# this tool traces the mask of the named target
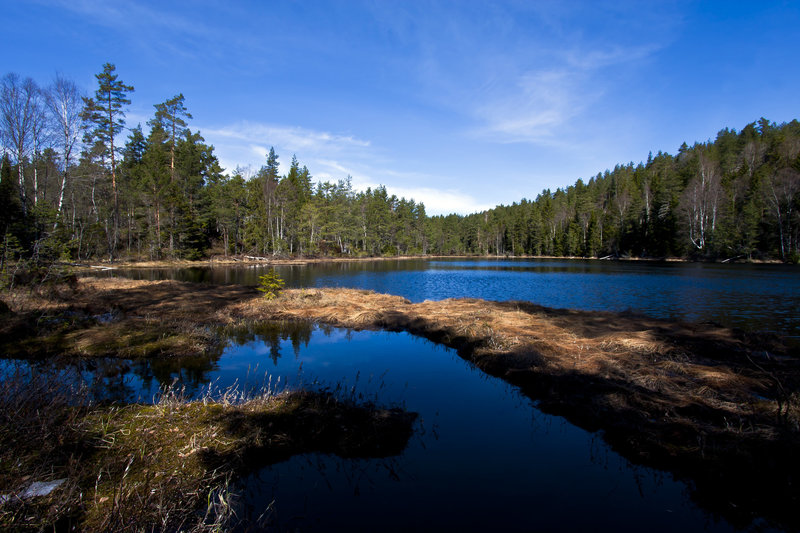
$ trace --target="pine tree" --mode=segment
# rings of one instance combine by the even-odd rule
[[[117,153],[120,149],[115,141],[124,128],[124,106],[131,104],[126,94],[134,91],[133,86],[126,85],[120,80],[115,72],[116,68],[112,63],[105,63],[103,67],[103,71],[95,76],[98,82],[98,87],[93,98],[84,98],[84,107],[83,118],[90,126],[85,141],[90,144],[98,140],[104,147],[104,154],[110,162],[109,170],[111,178],[113,198],[113,234],[110,240],[110,254],[113,259],[117,244],[119,225],[119,202],[117,182]]]
[[[152,127],[157,124],[167,135],[167,144],[170,154],[170,193],[167,199],[169,207],[169,245],[170,255],[174,255],[175,249],[176,209],[179,207],[175,204],[180,200],[178,181],[176,177],[176,146],[178,139],[184,136],[189,132],[185,119],[193,118],[184,105],[184,97],[181,93],[172,98],[154,106],[156,110],[154,118],[147,123]]]
[[[2,252],[0,256],[0,272],[5,272],[7,261],[18,250],[20,242],[20,233],[23,229],[22,223],[24,219],[17,190],[17,185],[12,176],[11,164],[8,154],[4,154],[0,166],[0,203],[3,207],[0,211],[0,233]]]

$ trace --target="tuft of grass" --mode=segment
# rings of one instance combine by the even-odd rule
[[[327,393],[262,391],[252,396],[231,389],[193,401],[185,400],[182,389],[175,386],[163,390],[156,404],[95,405],[83,391],[65,392],[57,379],[19,374],[9,376],[0,383],[0,495],[0,530],[79,529],[83,531],[222,531],[236,524],[231,483],[235,476],[256,466],[283,460],[297,453],[319,451],[347,456],[381,456],[401,453],[409,440],[416,415],[395,409],[384,409],[340,400]],[[24,496],[33,481],[67,480],[47,496],[29,498]]]

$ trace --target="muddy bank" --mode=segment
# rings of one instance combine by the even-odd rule
[[[748,525],[754,516],[765,516],[784,527],[797,527],[798,473],[794,458],[798,445],[800,370],[797,356],[776,337],[748,334],[708,324],[684,324],[625,314],[555,310],[523,302],[489,302],[471,299],[453,299],[413,304],[403,298],[349,289],[289,289],[279,300],[265,301],[255,289],[232,286],[201,286],[183,283],[80,279],[76,289],[7,301],[13,313],[0,330],[5,339],[18,333],[12,345],[31,355],[50,351],[83,355],[116,353],[124,342],[98,343],[95,339],[125,339],[124,331],[158,331],[160,343],[149,354],[193,353],[214,348],[217,328],[274,320],[304,320],[357,329],[406,330],[458,349],[461,355],[486,372],[517,385],[545,411],[558,414],[585,428],[603,431],[607,442],[633,462],[666,468],[690,482],[696,501],[740,525]],[[18,334],[21,324],[38,315],[52,317],[24,334]],[[82,317],[65,326],[64,317]]]

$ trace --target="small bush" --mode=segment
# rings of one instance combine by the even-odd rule
[[[259,281],[260,285],[258,290],[264,293],[264,298],[271,300],[277,298],[280,294],[285,286],[285,281],[277,275],[274,269],[270,269],[267,273],[259,277]]]

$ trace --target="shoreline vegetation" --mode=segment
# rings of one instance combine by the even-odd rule
[[[673,322],[626,313],[590,312],[547,308],[526,302],[497,302],[474,299],[451,299],[413,303],[401,297],[353,289],[289,289],[273,301],[262,298],[255,287],[201,285],[171,281],[80,278],[71,283],[37,291],[19,288],[3,293],[7,306],[0,332],[5,356],[21,358],[60,356],[166,357],[202,353],[216,348],[225,330],[272,321],[305,321],[346,328],[406,331],[459,350],[459,355],[483,371],[518,386],[544,412],[560,415],[589,431],[600,431],[606,441],[631,462],[666,469],[689,483],[694,501],[743,528],[760,519],[782,528],[798,528],[800,520],[794,511],[798,504],[796,451],[800,442],[800,361],[795,350],[775,336],[728,329],[716,325]]]
[[[201,268],[217,266],[256,265],[279,266],[300,266],[325,263],[347,263],[393,261],[424,260],[478,259],[495,260],[556,260],[644,262],[698,262],[728,264],[746,263],[751,264],[788,264],[782,261],[773,259],[758,259],[743,257],[735,257],[723,260],[693,259],[674,257],[651,258],[645,257],[592,257],[570,256],[515,255],[442,255],[419,254],[419,255],[373,256],[354,257],[342,256],[279,256],[265,257],[241,255],[237,256],[211,256],[206,259],[190,260],[186,259],[160,260],[138,260],[122,259],[111,262],[106,260],[93,262],[73,263],[68,266],[80,270],[103,270],[118,269],[196,267]]]
[[[522,255],[565,257],[673,257],[726,261],[748,258],[800,263],[800,219],[796,216],[800,199],[800,121],[774,123],[763,117],[736,129],[726,127],[704,142],[682,143],[674,155],[660,150],[637,163],[627,161],[553,189],[524,191],[527,195],[479,212],[429,215],[424,202],[395,195],[384,185],[357,190],[350,175],[317,179],[295,154],[283,162],[271,146],[259,168],[237,167],[225,170],[199,130],[191,129],[188,103],[181,92],[155,106],[148,121],[123,133],[125,111],[135,87],[120,80],[114,64],[104,63],[93,95],[83,95],[75,82],[59,75],[50,87],[41,87],[31,78],[8,72],[3,78],[0,102],[6,110],[6,123],[20,125],[9,146],[0,159],[0,271],[8,261],[93,261],[102,258],[199,259],[214,255],[344,255],[365,256],[429,254]]]

